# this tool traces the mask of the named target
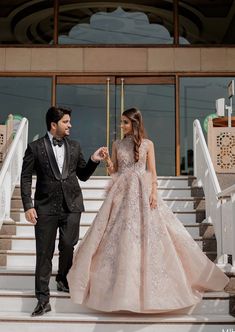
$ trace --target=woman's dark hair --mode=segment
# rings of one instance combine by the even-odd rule
[[[145,129],[144,128],[143,121],[141,113],[137,108],[133,107],[133,108],[128,109],[123,112],[122,115],[125,116],[131,121],[132,125],[133,134],[134,146],[134,159],[136,163],[139,159],[139,148],[141,144],[142,139],[146,137]]]
[[[54,123],[58,123],[59,119],[60,121],[64,115],[67,114],[70,116],[71,116],[72,111],[70,108],[62,107],[54,107],[54,106],[49,108],[46,114],[46,120],[47,130],[50,131],[51,127],[51,123],[54,122]]]

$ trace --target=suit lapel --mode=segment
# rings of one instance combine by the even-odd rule
[[[64,159],[62,174],[62,179],[66,179],[68,176],[70,160],[70,145],[68,140],[66,139],[68,138],[64,138],[64,143],[65,141],[64,146],[65,146]]]
[[[61,179],[61,174],[58,167],[53,150],[51,144],[50,140],[47,134],[44,138],[44,143],[48,158],[53,172],[56,179],[59,180]]]

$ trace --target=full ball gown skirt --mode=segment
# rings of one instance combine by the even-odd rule
[[[204,290],[222,290],[229,280],[221,270],[207,258],[179,220],[175,216],[158,194],[158,205],[156,209],[150,210],[149,199],[151,188],[151,176],[146,170],[146,164],[148,140],[144,139],[141,144],[139,161],[134,164],[133,151],[133,140],[130,136],[115,142],[117,151],[118,167],[118,172],[114,175],[105,200],[91,226],[75,251],[72,268],[69,272],[68,277],[71,298],[73,302],[85,305],[96,310],[108,312],[124,310],[143,313],[158,313],[172,311],[193,306],[200,301]]]

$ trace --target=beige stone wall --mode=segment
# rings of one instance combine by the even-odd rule
[[[0,48],[0,72],[46,72],[50,71],[55,72],[83,73],[102,72],[135,72],[139,73],[166,72],[233,72],[235,69],[235,48],[137,48],[23,48],[18,47],[14,48]]]

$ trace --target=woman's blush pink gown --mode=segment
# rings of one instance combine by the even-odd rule
[[[151,176],[146,170],[147,149],[149,142],[146,138],[141,142],[139,162],[134,163],[133,144],[133,138],[129,136],[115,142],[117,151],[118,171],[113,177],[107,196],[95,219],[74,253],[73,265],[68,275],[69,288],[72,301],[100,311],[129,311],[141,313],[157,313],[173,311],[193,306],[200,301],[205,290],[211,290],[218,291],[223,289],[229,280],[223,272],[212,262],[205,255],[181,223],[158,195],[158,205],[156,209],[150,210],[149,198],[151,189]]]

